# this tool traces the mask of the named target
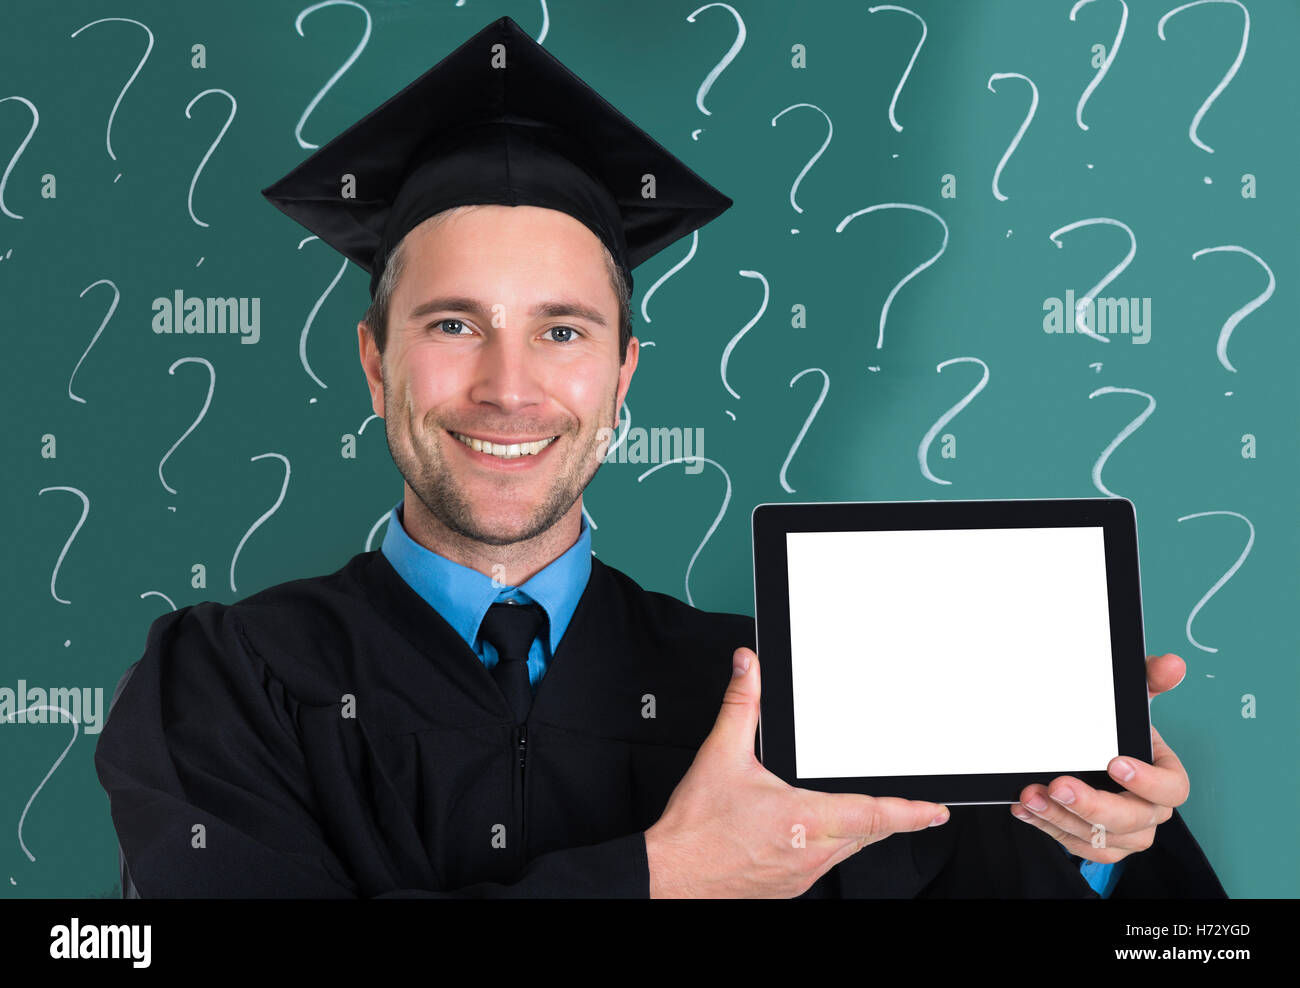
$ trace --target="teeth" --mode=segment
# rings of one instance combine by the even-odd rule
[[[459,441],[476,450],[503,458],[514,458],[526,455],[534,455],[539,453],[551,443],[556,437],[549,439],[530,443],[502,445],[483,441],[452,432]]]

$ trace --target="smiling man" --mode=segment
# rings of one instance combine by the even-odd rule
[[[420,544],[470,569],[497,574],[502,582],[518,585],[577,542],[582,524],[581,493],[595,474],[637,363],[638,340],[621,335],[619,274],[595,233],[569,214],[535,206],[463,205],[429,218],[405,236],[393,268],[403,272],[388,303],[388,326],[373,331],[365,320],[358,327],[360,349],[375,412],[385,418],[390,451],[406,482],[402,527]],[[378,305],[367,318],[379,322]]]
[[[199,603],[163,616],[151,628],[144,656],[122,683],[95,755],[122,849],[124,889],[143,896],[422,897],[581,896],[1031,896],[1222,895],[1222,888],[1173,808],[1187,797],[1187,774],[1161,742],[1155,765],[1138,765],[1121,797],[1075,785],[1072,803],[1037,801],[1043,786],[1024,793],[1032,826],[1000,807],[964,807],[792,789],[754,759],[760,681],[752,617],[702,611],[640,585],[593,555],[581,505],[638,364],[630,320],[631,269],[732,205],[503,17],[264,192],[272,202],[371,273],[371,306],[357,328],[361,365],[405,486],[379,551],[358,554],[334,574],[275,586],[233,604]],[[1182,661],[1170,656],[1149,663],[1153,693],[1176,686]],[[1106,825],[1112,843],[1099,850],[1080,840],[1094,820]]]

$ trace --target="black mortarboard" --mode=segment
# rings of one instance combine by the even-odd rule
[[[408,86],[316,152],[261,193],[277,207],[370,273],[372,299],[387,257],[408,231],[439,211],[463,204],[537,205],[566,212],[586,224],[608,248],[631,285],[631,269],[724,212],[733,203],[610,104],[522,30],[509,16],[488,25]],[[344,198],[344,175],[355,176],[355,198]]]

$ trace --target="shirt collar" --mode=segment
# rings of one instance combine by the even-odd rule
[[[406,531],[402,519],[403,501],[391,509],[381,550],[398,574],[450,624],[473,650],[479,627],[491,604],[509,597],[519,599],[521,595],[541,605],[547,614],[549,625],[549,652],[554,654],[587,584],[591,570],[590,529],[585,516],[581,517],[580,534],[574,545],[519,586],[496,586],[491,577],[452,561],[414,541]]]

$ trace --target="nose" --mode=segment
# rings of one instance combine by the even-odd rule
[[[538,363],[540,356],[531,349],[529,340],[513,334],[501,333],[494,335],[480,347],[469,398],[474,402],[492,404],[506,412],[514,412],[542,402],[543,396]]]

